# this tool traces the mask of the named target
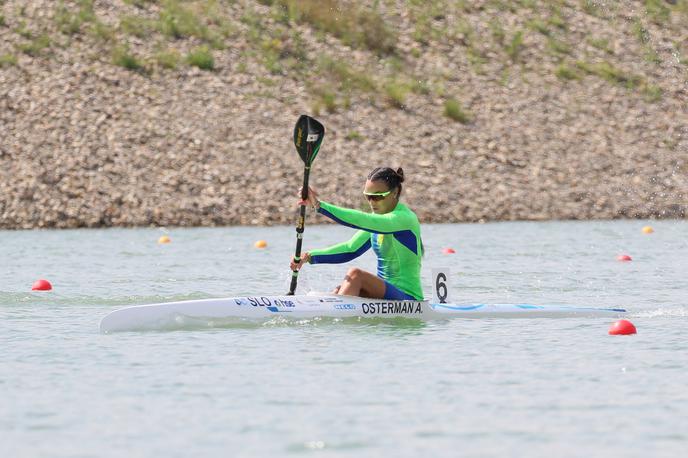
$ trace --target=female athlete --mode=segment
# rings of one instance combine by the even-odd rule
[[[422,300],[423,296],[420,278],[421,260],[423,249],[418,218],[407,206],[399,202],[404,178],[403,169],[394,170],[386,167],[374,169],[368,176],[363,192],[371,208],[372,214],[352,209],[344,208],[319,200],[317,192],[309,187],[308,199],[300,204],[309,204],[321,214],[340,224],[359,229],[349,241],[325,248],[303,253],[297,264],[292,257],[291,270],[299,270],[306,261],[312,264],[335,263],[344,263],[356,258],[372,247],[378,258],[376,275],[355,267],[349,269],[341,285],[334,290],[336,294],[395,300]]]

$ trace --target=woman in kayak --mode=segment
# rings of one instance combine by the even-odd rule
[[[363,193],[371,208],[372,214],[352,209],[344,208],[319,200],[317,192],[309,188],[308,199],[300,204],[309,204],[321,214],[340,224],[354,228],[358,230],[350,240],[325,248],[303,253],[298,263],[292,259],[291,266],[292,270],[298,270],[306,262],[313,264],[336,263],[344,263],[356,258],[372,247],[378,258],[376,275],[355,267],[349,269],[341,285],[335,290],[337,294],[396,300],[422,300],[423,296],[420,278],[421,262],[423,251],[418,218],[407,206],[399,202],[404,178],[403,170],[399,168],[395,170],[387,168],[375,168],[368,176]]]

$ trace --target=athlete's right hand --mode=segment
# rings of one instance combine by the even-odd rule
[[[292,259],[290,263],[290,267],[292,271],[296,270],[300,270],[304,263],[306,263],[310,261],[311,257],[309,253],[307,252],[301,254],[300,262],[296,263],[293,256]]]
[[[308,196],[306,200],[302,200],[300,199],[302,191],[303,191],[303,187],[300,188],[299,193],[299,199],[298,205],[310,205],[313,209],[317,211],[320,206],[320,201],[318,197],[318,194],[316,190],[309,186],[308,189]]]

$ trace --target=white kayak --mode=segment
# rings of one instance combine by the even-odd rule
[[[559,305],[503,304],[454,304],[407,300],[401,301],[322,294],[313,294],[305,296],[259,296],[180,301],[127,307],[111,312],[102,319],[100,325],[101,332],[148,330],[178,328],[193,323],[205,322],[211,326],[247,321],[263,321],[280,317],[290,319],[310,319],[318,317],[339,318],[373,317],[382,318],[407,318],[425,321],[458,317],[469,318],[536,318],[618,316],[626,312],[623,308],[594,308]]]

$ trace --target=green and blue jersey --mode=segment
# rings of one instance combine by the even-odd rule
[[[398,203],[393,211],[383,214],[366,213],[361,211],[340,207],[321,201],[318,212],[338,223],[358,230],[350,240],[325,248],[310,251],[312,264],[325,263],[344,263],[356,258],[371,248],[377,256],[377,275],[402,291],[420,300],[423,298],[420,276],[422,252],[422,246],[419,221],[415,213],[402,203]]]

